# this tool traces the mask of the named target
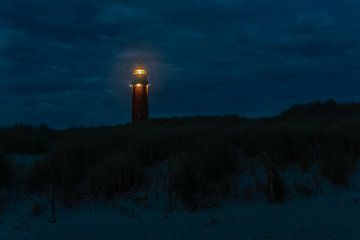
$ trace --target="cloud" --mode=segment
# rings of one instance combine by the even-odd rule
[[[104,24],[109,24],[134,21],[139,21],[139,19],[144,19],[150,17],[150,16],[144,9],[120,5],[116,4],[117,5],[108,5],[104,6],[100,12],[97,17],[97,21]]]

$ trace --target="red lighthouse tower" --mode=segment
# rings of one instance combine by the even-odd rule
[[[132,122],[136,122],[146,120],[148,120],[149,116],[148,103],[149,83],[147,79],[147,73],[144,67],[140,65],[134,69],[133,73],[133,77],[131,85],[130,85],[132,89]]]

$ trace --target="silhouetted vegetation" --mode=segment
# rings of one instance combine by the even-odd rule
[[[186,145],[171,159],[174,170],[173,174],[174,178],[174,188],[189,208],[196,209],[198,201],[215,195],[222,197],[231,195],[235,196],[237,194],[235,174],[238,164],[238,160],[235,146],[232,143],[227,137],[221,134],[215,135],[209,135],[205,134],[202,139],[200,135],[195,137],[188,141]]]
[[[3,152],[5,154],[15,154],[13,153],[21,154],[26,153],[35,154],[44,153],[48,151],[50,145],[54,139],[57,134],[56,131],[51,130],[48,126],[44,125],[37,127],[33,127],[29,125],[19,124],[14,125],[14,126],[6,128],[0,128],[0,152]]]
[[[341,104],[337,103],[333,100],[329,100],[324,102],[318,101],[307,104],[301,105],[295,105],[281,113],[280,117],[287,119],[309,119],[313,120],[317,118],[332,120],[347,118],[360,118],[360,103],[349,103]]]
[[[157,162],[168,161],[171,167],[172,189],[189,207],[196,208],[201,198],[236,196],[237,176],[241,171],[242,158],[254,159],[260,166],[278,170],[273,174],[273,201],[280,201],[285,197],[286,189],[280,173],[282,169],[294,164],[299,166],[305,171],[314,166],[318,167],[322,175],[334,184],[346,185],[350,174],[358,162],[360,151],[360,109],[359,104],[339,104],[331,101],[295,106],[285,111],[278,117],[255,119],[248,119],[235,116],[193,117],[187,118],[155,119],[142,123],[111,127],[88,128],[57,131],[45,127],[33,128],[21,125],[0,130],[0,145],[4,153],[47,153],[45,158],[34,165],[29,174],[29,184],[31,189],[37,191],[46,191],[49,183],[53,183],[63,196],[103,196],[110,197],[132,191],[142,185],[144,178],[144,169]]]
[[[9,182],[11,175],[11,165],[10,161],[9,161],[2,156],[4,155],[0,155],[0,188],[7,184]]]

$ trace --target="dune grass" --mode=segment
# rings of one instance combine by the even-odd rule
[[[131,190],[141,185],[143,177],[143,170],[154,163],[164,161],[171,161],[174,180],[174,190],[186,201],[190,201],[196,195],[210,195],[214,193],[222,195],[232,195],[231,185],[235,185],[233,176],[237,173],[242,156],[237,153],[242,152],[246,158],[252,158],[264,166],[272,166],[282,169],[292,164],[298,164],[305,171],[311,166],[318,165],[324,177],[335,184],[346,185],[348,176],[356,164],[359,155],[360,137],[360,126],[353,122],[334,125],[305,124],[303,125],[279,122],[273,123],[250,122],[245,124],[226,126],[209,125],[201,126],[188,125],[184,126],[143,125],[135,126],[131,125],[110,128],[86,129],[63,132],[61,138],[53,146],[46,158],[35,165],[31,171],[30,178],[31,186],[40,189],[50,182],[54,183],[63,191],[69,193],[81,192],[85,194],[111,196]]]
[[[0,188],[6,186],[4,185],[8,184],[11,179],[11,162],[8,160],[2,155],[0,155]]]
[[[195,117],[187,118],[155,119],[142,123],[111,127],[72,129],[57,131],[45,127],[33,129],[25,126],[18,126],[0,131],[3,140],[0,143],[4,152],[43,152],[47,153],[44,159],[36,163],[30,171],[28,179],[29,187],[32,191],[46,191],[49,183],[55,184],[57,191],[66,196],[99,196],[110,197],[136,190],[144,182],[144,169],[158,162],[169,162],[170,166],[171,188],[185,203],[194,204],[198,198],[206,198],[210,196],[236,196],[237,175],[241,173],[242,158],[252,159],[262,166],[272,169],[283,169],[294,164],[299,165],[305,172],[312,166],[317,166],[324,177],[334,184],[344,185],[348,184],[348,176],[358,162],[360,151],[360,123],[356,114],[359,105],[355,105],[355,111],[349,110],[353,105],[331,108],[333,102],[328,102],[324,104],[325,111],[318,104],[297,106],[285,112],[278,117],[254,119],[249,119],[233,116]],[[342,112],[337,116],[336,111]]]

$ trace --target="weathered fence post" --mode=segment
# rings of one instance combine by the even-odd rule
[[[284,200],[286,192],[285,186],[284,186],[280,175],[278,172],[275,167],[269,167],[268,170],[268,188],[269,200],[272,202],[280,202],[283,200]]]
[[[269,198],[271,202],[275,202],[276,200],[275,186],[276,176],[273,168],[272,167],[268,167],[268,180],[269,194]]]
[[[55,205],[54,188],[52,182],[49,187],[49,191],[50,199],[49,197],[50,203],[51,214],[50,219],[50,223],[56,223],[55,206]]]
[[[171,212],[173,211],[172,194],[172,178],[171,165],[170,158],[168,158],[167,165],[167,184],[168,200],[168,211]]]

